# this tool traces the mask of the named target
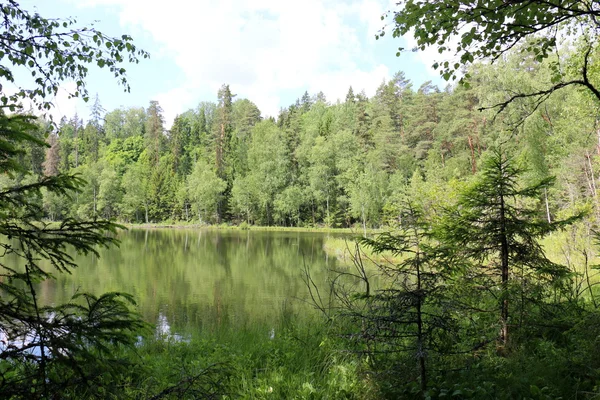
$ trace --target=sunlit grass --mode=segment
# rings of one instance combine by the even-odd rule
[[[237,330],[228,330],[197,332],[184,341],[170,340],[161,336],[146,339],[137,351],[138,357],[153,372],[149,375],[163,386],[175,383],[183,370],[191,374],[208,368],[218,368],[224,383],[225,398],[260,399],[369,399],[374,390],[362,377],[360,356],[340,351],[334,335],[329,334],[329,326],[319,317],[299,318],[285,314],[269,326],[256,325]],[[131,392],[142,390],[136,386],[142,382],[131,382]]]

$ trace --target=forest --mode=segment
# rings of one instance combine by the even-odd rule
[[[36,79],[32,87],[0,95],[0,293],[0,398],[102,398],[161,399],[165,398],[438,399],[595,399],[600,392],[600,320],[598,283],[600,136],[597,2],[404,1],[392,17],[394,38],[413,30],[418,49],[438,45],[443,53],[454,36],[461,34],[456,50],[461,62],[433,65],[450,84],[441,89],[428,82],[416,88],[401,70],[380,85],[372,97],[354,90],[350,81],[345,99],[330,100],[322,93],[305,93],[274,117],[265,118],[253,101],[236,97],[235,88],[223,83],[215,102],[205,101],[176,117],[169,129],[158,101],[128,109],[103,110],[100,96],[90,97],[85,85],[89,63],[108,68],[128,91],[123,61],[142,62],[149,54],[135,47],[130,36],[110,37],[73,19],[46,19],[10,0],[0,3],[4,22],[0,44],[0,78],[15,83],[13,69],[26,66]],[[137,311],[134,296],[121,292],[87,293],[75,288],[62,303],[42,303],[57,275],[72,273],[83,256],[97,260],[103,248],[119,244],[120,223],[193,225],[195,234],[202,225],[352,228],[357,242],[345,244],[351,261],[332,270],[313,271],[304,263],[295,269],[315,313],[294,314],[292,306],[270,325],[269,336],[251,323],[241,329],[203,332],[206,336],[176,340],[159,334]],[[75,115],[56,121],[33,117],[19,103],[28,98],[38,110],[51,110],[50,96],[64,80],[76,80],[77,96],[92,100],[87,122]],[[175,267],[169,264],[188,252],[188,239],[171,254],[163,250],[173,238],[138,232],[125,243],[142,242],[146,258],[160,258],[149,281],[154,283]],[[130,249],[104,263],[110,278],[136,277],[132,266],[125,276],[113,268],[120,257],[134,263],[143,259]],[[266,263],[275,252],[278,265],[287,253],[275,245],[252,250]],[[246,248],[238,248],[237,269],[248,269]],[[194,258],[219,242],[207,239],[191,253]],[[264,270],[253,275],[262,283],[270,273]],[[221,319],[222,304],[209,307]],[[222,299],[216,287],[207,297]],[[231,265],[224,265],[223,276],[229,277]],[[155,286],[145,295],[155,299]],[[327,277],[327,288],[316,282]]]
[[[492,65],[480,64],[470,67],[471,87],[450,85],[442,90],[426,82],[416,89],[401,71],[390,80],[382,82],[373,98],[354,92],[350,84],[345,101],[328,102],[323,93],[303,95],[275,118],[262,119],[260,109],[249,99],[237,99],[227,84],[218,91],[218,103],[206,101],[176,117],[170,130],[166,129],[160,105],[154,101],[145,107],[104,111],[97,96],[92,105],[90,121],[83,121],[76,115],[63,119],[48,137],[49,149],[30,148],[22,162],[32,167],[30,178],[76,172],[89,183],[83,192],[68,201],[46,193],[41,200],[48,220],[60,220],[66,217],[94,218],[98,217],[133,223],[183,222],[202,224],[238,224],[377,228],[398,220],[401,199],[409,190],[433,207],[449,200],[448,193],[477,173],[480,156],[493,144],[502,142],[528,170],[526,177],[530,181],[556,175],[556,184],[544,193],[544,211],[548,219],[588,205],[594,209],[592,215],[599,215],[596,191],[600,132],[597,120],[597,108],[590,95],[571,87],[557,93],[532,110],[535,101],[521,98],[499,115],[497,109],[479,110],[523,88],[534,89],[550,82],[551,72],[548,63],[537,62],[535,56],[517,51]],[[47,124],[40,123],[38,138],[45,136]]]

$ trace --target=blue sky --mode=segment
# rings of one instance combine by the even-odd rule
[[[21,0],[21,5],[30,11],[35,7],[45,17],[76,17],[80,24],[88,25],[96,20],[95,26],[108,35],[131,34],[137,46],[150,52],[152,59],[126,66],[132,93],[125,93],[106,70],[92,69],[87,85],[92,96],[97,93],[104,108],[110,111],[121,106],[147,106],[150,100],[158,100],[163,109],[168,126],[176,115],[195,106],[201,101],[215,101],[218,88],[225,82],[239,98],[248,98],[257,104],[264,116],[276,115],[279,109],[292,103],[307,90],[312,94],[323,91],[331,103],[344,98],[350,84],[356,92],[363,90],[371,97],[383,79],[389,79],[396,71],[403,71],[416,87],[429,79],[441,86],[445,85],[430,67],[436,57],[435,49],[417,53],[408,52],[395,57],[397,46],[412,47],[413,38],[392,39],[390,35],[376,41],[374,35],[387,21],[381,21],[380,15],[395,5],[385,0],[305,0],[300,2],[284,0],[232,0],[210,1],[169,0]],[[90,106],[79,100],[67,100],[69,83],[65,83],[65,89],[57,96],[55,116],[78,114],[86,116]]]

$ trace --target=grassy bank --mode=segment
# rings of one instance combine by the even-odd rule
[[[331,338],[325,325],[316,322],[299,327],[295,325],[279,326],[270,332],[257,329],[206,335],[197,335],[187,340],[174,340],[163,337],[152,337],[145,340],[135,351],[127,350],[123,355],[135,362],[136,368],[120,382],[108,382],[104,389],[117,398],[166,398],[281,399],[375,399],[374,390],[361,376],[361,360],[354,355],[339,351],[340,346]],[[160,392],[168,392],[167,396],[160,397]]]
[[[356,253],[356,237],[341,238],[337,237],[330,237],[325,240],[323,246],[324,251],[330,256],[336,257],[340,261],[343,263],[353,263],[353,257]],[[400,261],[400,257],[394,255],[390,252],[384,252],[380,254],[376,254],[371,251],[371,249],[364,246],[360,246],[361,256],[365,262],[372,261],[380,263],[397,263]]]

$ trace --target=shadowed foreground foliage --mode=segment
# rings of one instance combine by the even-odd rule
[[[342,280],[349,273],[343,272],[333,280],[331,289],[337,300],[330,305],[316,304],[334,323],[338,335],[346,340],[345,348],[365,360],[364,371],[384,398],[490,398],[509,399],[594,398],[600,394],[597,353],[600,348],[597,323],[600,317],[596,297],[596,280],[585,279],[590,272],[548,260],[540,241],[547,236],[582,223],[583,213],[551,222],[546,221],[543,210],[542,193],[553,180],[548,178],[529,186],[523,182],[524,173],[505,152],[496,150],[485,156],[480,174],[460,191],[455,203],[436,214],[426,215],[417,198],[407,198],[401,220],[394,231],[358,241],[375,254],[390,254],[394,261],[379,260],[368,267],[366,254],[357,250],[353,257],[357,272],[352,274],[358,284]],[[311,288],[313,299],[320,299],[314,284]],[[372,284],[376,276],[379,280],[378,285]]]

